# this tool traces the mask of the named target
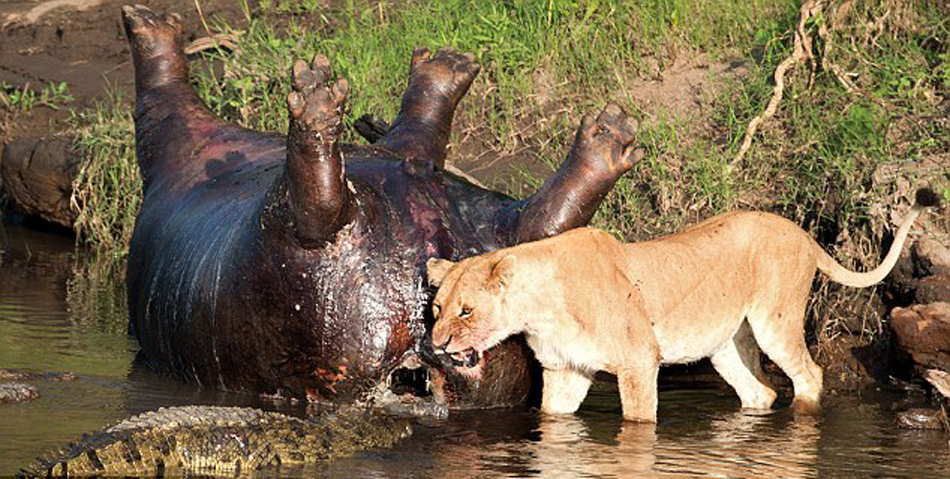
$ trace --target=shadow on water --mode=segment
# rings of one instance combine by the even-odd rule
[[[658,426],[622,422],[615,383],[597,381],[579,414],[554,418],[542,417],[532,410],[496,410],[453,413],[448,421],[418,423],[415,435],[390,450],[370,452],[311,470],[281,471],[290,475],[336,477],[443,477],[447,476],[584,477],[652,477],[656,476],[783,477],[945,477],[950,468],[950,438],[942,432],[897,430],[894,426],[895,397],[885,396],[861,399],[830,397],[820,417],[797,417],[787,408],[755,413],[739,410],[738,401],[729,391],[676,389],[661,391]],[[256,397],[201,390],[133,365],[137,344],[127,334],[125,295],[120,268],[89,260],[82,251],[75,252],[72,240],[11,226],[0,226],[0,367],[35,372],[72,372],[77,378],[71,381],[29,380],[41,393],[40,399],[18,404],[0,404],[0,477],[12,474],[38,455],[131,415],[164,406],[203,404],[257,406],[301,415],[302,407],[265,405]]]

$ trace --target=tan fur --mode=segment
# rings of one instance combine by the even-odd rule
[[[432,306],[436,320],[432,339],[435,347],[451,354],[473,348],[481,353],[511,335],[523,332],[544,369],[542,412],[571,414],[585,398],[594,372],[604,370],[617,375],[625,419],[656,421],[656,375],[660,364],[687,363],[710,357],[715,369],[738,393],[744,408],[770,408],[776,396],[759,365],[759,347],[793,380],[795,392],[794,406],[809,411],[817,409],[822,387],[822,371],[812,360],[804,342],[803,328],[806,303],[817,268],[836,281],[863,288],[881,280],[893,267],[911,225],[922,208],[916,205],[897,233],[890,252],[879,267],[868,273],[852,273],[834,262],[807,233],[792,222],[770,213],[732,212],[709,219],[681,233],[642,243],[624,244],[598,229],[581,228],[544,240],[523,244],[453,263],[433,258],[429,262],[429,282],[440,287]]]

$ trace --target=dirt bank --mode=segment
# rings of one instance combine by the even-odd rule
[[[88,107],[112,90],[121,92],[126,99],[132,99],[134,82],[129,50],[120,20],[120,7],[129,1],[111,0],[55,0],[0,3],[0,81],[13,89],[31,88],[38,91],[47,85],[65,82],[74,101],[68,105],[74,108]],[[41,106],[27,112],[16,112],[16,120],[12,121],[13,112],[5,111],[5,118],[0,118],[0,135],[6,139],[44,135],[61,127],[61,121],[69,115],[65,109],[55,110]],[[190,41],[202,35],[201,21],[193,3],[170,0],[144,0],[139,2],[159,11],[175,11],[181,15]],[[219,18],[239,27],[245,18],[239,2],[232,0],[202,0],[202,10],[209,24]]]
[[[5,102],[0,102],[0,190],[13,210],[61,227],[71,228],[77,212],[70,205],[73,181],[78,170],[77,159],[67,144],[70,140],[68,120],[72,111],[88,108],[110,95],[117,94],[130,105],[134,97],[134,78],[129,49],[120,19],[120,6],[130,2],[115,0],[45,0],[0,3],[0,83],[6,91]],[[193,3],[170,0],[140,1],[159,11],[175,11],[182,16],[189,41],[202,36],[204,31],[201,17]],[[201,4],[206,23],[225,21],[238,28],[247,20],[239,2],[231,0],[202,0]],[[65,83],[70,99],[61,97],[45,105],[40,97],[44,88]],[[37,99],[32,106],[12,101],[16,92],[33,91]]]

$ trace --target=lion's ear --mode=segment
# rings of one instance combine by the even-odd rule
[[[492,267],[491,274],[491,281],[503,287],[509,285],[515,271],[516,258],[514,255],[508,254],[501,259]]]
[[[440,286],[447,272],[456,263],[450,262],[452,261],[436,258],[430,258],[427,262],[427,274],[428,282],[431,286],[438,287]]]

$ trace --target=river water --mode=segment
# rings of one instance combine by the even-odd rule
[[[784,407],[764,413],[742,412],[732,392],[719,390],[671,389],[660,392],[659,423],[655,426],[623,423],[615,385],[599,381],[577,415],[552,419],[527,410],[492,410],[452,414],[448,420],[416,423],[414,435],[390,450],[374,451],[308,471],[281,471],[291,475],[334,477],[651,477],[656,476],[779,477],[950,477],[950,435],[942,432],[899,430],[894,425],[894,410],[900,406],[901,396],[883,393],[860,398],[827,397],[820,417],[797,417]],[[11,475],[42,453],[132,415],[163,406],[194,404],[245,405],[302,414],[300,407],[265,404],[253,397],[204,391],[160,376],[133,364],[138,345],[127,335],[121,278],[74,249],[71,239],[8,225],[0,227],[0,368],[74,373],[75,381],[30,380],[42,397],[25,403],[0,405],[0,476]]]

